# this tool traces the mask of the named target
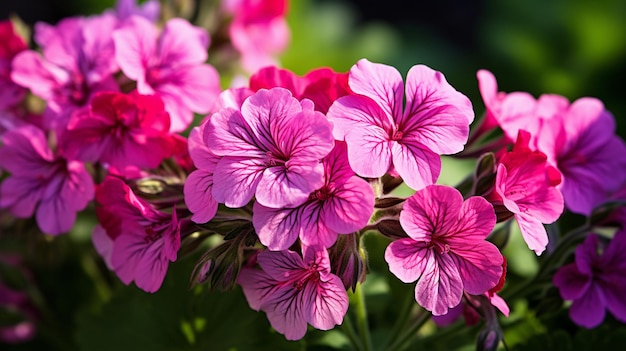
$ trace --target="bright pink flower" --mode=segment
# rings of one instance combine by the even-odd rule
[[[27,49],[27,46],[23,39],[15,32],[13,24],[11,20],[0,21],[0,112],[22,101],[26,93],[26,89],[14,83],[11,79],[11,63],[14,57],[20,52]]]
[[[214,198],[212,194],[213,184],[213,174],[220,157],[213,154],[207,146],[206,133],[207,119],[198,127],[193,128],[190,134],[188,144],[190,155],[197,169],[190,174],[185,183],[184,188],[184,196],[185,202],[189,210],[193,213],[192,220],[197,223],[205,223],[212,219],[217,212],[218,207],[218,203]]]
[[[493,200],[502,204],[513,214],[520,228],[523,237],[530,249],[539,255],[544,251],[548,243],[547,233],[543,225],[555,222],[560,216],[564,209],[564,202],[562,194],[556,187],[560,182],[561,178],[559,172],[553,167],[548,164],[546,155],[539,151],[531,151],[528,145],[530,138],[530,134],[521,129],[517,140],[511,152],[506,152],[497,165],[495,187],[494,192],[491,196]]]
[[[240,109],[225,108],[212,115],[208,123],[205,140],[214,154],[221,157],[216,166],[213,178],[213,197],[219,202],[231,207],[242,207],[256,195],[256,201],[265,206],[275,208],[300,205],[308,199],[309,194],[323,185],[323,166],[320,161],[333,149],[332,124],[319,112],[313,110],[313,104],[309,99],[299,103],[288,90],[281,88],[274,88],[270,90],[263,89],[246,99]]]
[[[422,65],[412,66],[406,80],[406,95],[402,94],[404,85],[400,74],[395,68],[382,64],[377,64],[363,59],[351,68],[349,75],[349,86],[353,92],[361,95],[351,95],[340,97],[329,109],[328,116],[335,126],[333,132],[336,139],[345,140],[348,145],[348,155],[351,167],[361,177],[380,177],[392,169],[396,170],[409,187],[417,190],[435,182],[439,175],[441,167],[440,154],[451,154],[461,151],[468,137],[469,125],[474,117],[470,100],[449,85],[441,73]],[[403,113],[403,96],[407,98]]]
[[[495,225],[496,217],[492,206],[482,197],[471,197],[465,201],[457,190],[448,186],[431,185],[417,192],[407,199],[400,214],[400,224],[410,237],[392,242],[385,251],[385,258],[392,273],[402,281],[406,283],[417,281],[415,296],[417,302],[435,315],[447,314],[448,309],[459,305],[464,291],[473,295],[482,295],[497,285],[503,273],[503,257],[495,245],[485,240]]]
[[[374,194],[370,185],[364,180],[355,175],[348,163],[345,143],[338,141],[333,150],[323,161],[324,167],[324,185],[310,194],[306,202],[294,208],[269,208],[255,202],[253,213],[253,223],[261,243],[271,250],[286,250],[299,238],[305,246],[317,245],[329,248],[335,243],[338,234],[347,234],[355,232],[363,228],[368,222],[374,210]]]
[[[604,107],[601,101],[594,98],[582,98],[575,101],[570,105],[561,104],[553,110],[552,116],[543,120],[542,128],[537,135],[537,149],[548,155],[548,161],[561,172],[563,179],[560,189],[564,197],[566,207],[573,212],[586,215],[590,215],[594,207],[607,200],[607,194],[613,192],[626,181],[626,145],[622,139],[615,134],[615,119]]]
[[[558,288],[563,299],[573,301],[569,311],[570,318],[578,325],[588,328],[594,328],[603,322],[607,308],[616,319],[626,323],[626,301],[623,296],[626,289],[626,231],[622,230],[616,234],[609,244],[603,248],[603,254],[598,254],[599,244],[598,235],[590,234],[583,243],[576,249],[575,262],[564,266],[559,269],[553,279],[554,285]]]
[[[242,57],[242,64],[244,69],[249,72],[254,72],[263,67],[276,64],[275,56],[284,50],[290,39],[290,34],[285,18],[287,10],[287,0],[226,0],[223,5],[226,12],[234,16],[229,28],[229,33],[233,46],[238,50]]]
[[[68,157],[87,162],[100,162],[121,169],[131,165],[144,168],[155,168],[166,158],[170,156],[173,142],[169,133],[170,125],[169,115],[164,109],[162,101],[157,96],[144,96],[136,94],[126,94],[114,92],[105,92],[94,95],[89,107],[73,114],[64,133],[60,142],[64,152]]]
[[[262,88],[269,89],[276,87],[282,87],[291,91],[294,97],[300,100],[307,98],[314,102],[316,110],[326,114],[329,108],[336,99],[350,93],[350,89],[348,85],[348,77],[347,73],[338,73],[328,68],[321,68],[310,71],[305,76],[301,77],[288,70],[271,66],[263,68],[250,77],[250,89],[255,92]]]
[[[115,56],[124,74],[137,82],[137,92],[146,95],[160,95],[171,118],[171,132],[181,131],[187,128],[193,119],[193,113],[208,113],[220,92],[218,72],[211,66],[206,64],[209,39],[207,32],[180,18],[175,18],[168,21],[160,36],[157,27],[145,18],[134,16],[126,21],[124,25],[113,33],[115,45]]]
[[[520,128],[529,131],[532,136],[536,134],[540,121],[533,117],[535,112],[537,102],[533,96],[525,92],[514,92],[510,93],[498,92],[498,86],[494,75],[490,72],[486,70],[479,70],[477,73],[479,88],[486,110],[486,119],[480,129],[487,130],[500,126],[509,140],[516,140]]]
[[[305,335],[307,328],[307,323],[320,330],[328,330],[342,323],[348,307],[348,296],[339,277],[330,272],[330,263],[326,249],[322,247],[306,247],[302,258],[298,253],[291,251],[263,251],[258,254],[258,262],[261,270],[244,267],[239,274],[238,283],[242,286],[244,293],[251,308],[265,311],[272,327],[282,334],[289,340],[299,340]]]
[[[75,161],[68,161],[62,158],[54,156],[48,145],[46,137],[42,131],[32,126],[25,126],[6,132],[3,136],[0,151],[0,167],[10,172],[11,176],[3,180],[0,186],[0,207],[9,209],[15,217],[26,218],[31,217],[35,212],[35,217],[40,228],[44,233],[55,235],[70,231],[75,221],[77,212],[85,208],[94,195],[94,187],[91,177],[82,163]]]
[[[101,227],[96,227],[93,236],[93,242],[96,249],[103,257],[108,266],[114,270],[120,279],[127,285],[134,281],[138,287],[147,292],[155,292],[160,288],[167,272],[169,262],[176,261],[178,251],[180,247],[180,231],[175,209],[169,214],[158,211],[143,199],[137,197],[127,185],[120,179],[108,176],[96,189],[96,200],[99,206],[95,209]]]
[[[50,127],[63,129],[72,112],[87,105],[93,93],[100,91],[117,91],[118,87],[112,75],[118,69],[116,61],[111,59],[114,55],[114,48],[110,33],[116,25],[116,20],[111,14],[85,18],[79,17],[64,19],[55,26],[39,23],[35,27],[35,40],[43,48],[43,56],[32,50],[23,51],[14,58],[11,77],[17,84],[29,88],[34,95],[38,96],[47,102],[45,116]]]

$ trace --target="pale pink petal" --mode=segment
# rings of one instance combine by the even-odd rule
[[[209,149],[218,156],[265,157],[265,153],[259,147],[256,143],[256,140],[251,128],[240,112],[234,109],[228,108],[220,111],[212,115],[205,127],[205,134],[204,139],[207,143]]]
[[[284,281],[292,279],[302,274],[302,271],[305,267],[301,256],[297,253],[292,251],[285,250],[283,251],[263,251],[258,254],[258,262],[263,271],[273,279],[277,281]]]
[[[317,162],[327,156],[334,147],[334,139],[332,133],[332,125],[322,113],[305,108],[305,102],[311,102],[305,99],[302,111],[298,113],[286,124],[282,121],[271,124],[273,138],[277,144],[276,146],[284,155],[289,155],[290,159],[287,163],[288,166],[294,163],[309,162]]]
[[[492,72],[482,69],[477,72],[477,77],[479,85],[479,90],[484,103],[487,110],[492,110],[497,107],[498,87],[496,79]]]
[[[433,234],[441,234],[449,232],[453,227],[458,219],[463,203],[463,198],[458,190],[446,186],[434,185],[417,192],[406,200],[400,215],[400,223],[409,236],[415,240],[429,242]]]
[[[204,63],[207,58],[207,51],[209,44],[208,32],[198,27],[192,25],[187,21],[181,18],[173,18],[166,23],[158,43],[158,56],[162,65],[180,65],[182,66],[192,64]]]
[[[357,94],[364,95],[372,99],[380,106],[387,116],[398,118],[402,115],[402,110],[404,87],[402,76],[394,67],[383,64],[373,63],[365,59],[361,59],[350,69],[348,82],[352,91]]]
[[[501,102],[499,114],[496,117],[498,123],[509,139],[514,140],[517,138],[519,130],[526,130],[532,135],[536,135],[540,125],[541,121],[536,114],[536,110],[537,102],[533,96],[524,92],[515,92],[506,95]]]
[[[277,285],[277,282],[262,270],[243,267],[240,272],[237,278],[237,283],[241,286],[248,303],[252,309],[259,311],[266,297],[271,294]]]
[[[486,200],[483,197],[473,196],[463,202],[459,214],[458,221],[448,233],[441,233],[442,236],[446,238],[451,247],[456,247],[456,244],[461,247],[470,240],[482,241],[489,236],[496,222],[496,216],[493,206]]]
[[[603,294],[599,287],[595,285],[591,285],[586,291],[581,298],[574,300],[569,311],[570,318],[577,324],[586,328],[593,328],[601,324],[605,317],[606,312],[605,305],[605,299]]]
[[[388,137],[386,131],[376,126],[366,126],[353,129],[349,134],[347,134],[345,139],[348,146],[348,156],[350,165],[357,175],[364,177],[371,178],[375,178],[383,176],[388,171],[392,164],[392,151],[387,139]]]
[[[265,206],[274,208],[289,207],[295,207],[305,202],[308,198],[310,193],[323,185],[323,167],[321,163],[311,165],[307,164],[284,167],[279,166],[266,168],[263,172],[256,191],[256,200],[261,204]]]
[[[385,251],[385,259],[388,264],[390,270],[397,278],[406,283],[413,282],[420,278],[430,264],[429,260],[434,260],[432,250],[428,247],[428,243],[415,241],[409,238],[396,240],[389,244]]]
[[[151,59],[155,54],[156,50],[156,42],[158,35],[158,31],[154,24],[147,20],[137,16],[135,16],[128,19],[123,27],[113,32],[112,34],[115,46],[115,58],[125,75],[133,80],[145,80],[146,69]]]
[[[455,90],[445,79],[441,73],[423,65],[416,65],[411,68],[407,75],[406,90],[406,107],[403,115],[396,115],[396,121],[405,138],[421,144],[438,154],[453,154],[462,150],[469,134],[469,125],[475,118],[470,100],[464,95]]]
[[[213,178],[213,184],[212,193],[215,200],[220,203],[224,203],[228,207],[235,208],[244,206],[251,200],[262,177],[265,166],[259,164],[258,159],[250,159],[243,157],[224,157],[217,163]]]
[[[435,315],[442,315],[447,313],[449,308],[454,307],[460,303],[463,291],[463,282],[455,263],[450,255],[436,255],[433,250],[428,250],[430,256],[427,260],[427,264],[423,274],[418,281],[415,290],[416,301],[423,307]]]
[[[518,224],[523,237],[529,248],[534,251],[537,255],[541,255],[545,249],[549,241],[546,230],[542,223],[537,219],[524,213],[515,214],[515,218]]]
[[[440,173],[441,167],[441,161],[439,155],[419,144],[404,140],[400,142],[393,142],[391,147],[394,167],[405,183],[414,190],[418,190],[435,183]]]
[[[489,297],[490,303],[500,311],[505,317],[509,317],[510,311],[510,309],[505,300],[498,295],[497,294],[493,294],[493,296]]]
[[[592,281],[591,276],[580,272],[577,268],[575,264],[569,264],[560,268],[555,274],[553,280],[553,284],[559,289],[561,297],[566,300],[575,300],[581,298],[584,293],[591,287]]]
[[[270,250],[285,250],[295,243],[300,233],[302,233],[303,221],[305,225],[310,221],[316,226],[318,218],[312,215],[303,216],[303,212],[306,205],[302,208],[281,208],[277,209],[266,207],[255,201],[253,209],[253,223],[260,242]]]
[[[587,149],[596,149],[608,141],[612,137],[615,130],[615,120],[611,113],[605,109],[603,104],[599,99],[588,97],[583,97],[573,102],[570,106],[563,124],[567,135],[568,139],[582,139],[580,145]]]
[[[326,200],[321,211],[321,216],[327,226],[335,232],[341,234],[346,234],[360,230],[367,224],[374,210],[374,194],[370,184],[358,177],[352,177],[343,183],[337,184],[333,191],[332,196]]]
[[[307,320],[314,328],[321,330],[329,330],[341,324],[348,308],[348,296],[346,291],[340,278],[331,274],[329,281],[320,281],[317,287],[317,292],[314,298],[314,303],[311,307]]]
[[[199,65],[192,65],[176,70],[171,71],[159,79],[163,80],[152,84],[152,87],[157,94],[170,97],[167,101],[171,109],[174,101],[182,105],[186,109],[202,114],[209,112],[215,103],[220,92],[219,81],[219,77],[217,71],[210,65],[203,64]],[[179,118],[189,122],[187,118],[181,118],[184,116],[174,116],[173,119]]]
[[[365,96],[353,95],[348,95],[339,98],[332,104],[328,111],[327,117],[332,121],[334,126],[333,131],[334,137],[338,140],[344,140],[348,134],[357,128],[377,127],[383,131],[381,133],[386,135],[385,139],[389,139],[390,135],[393,131],[395,124],[391,115],[389,115],[373,100]]]
[[[500,279],[503,269],[502,267],[503,261],[502,255],[496,246],[489,242],[482,240],[474,243],[468,243],[461,248],[451,247],[452,256],[461,278],[464,290],[473,295],[480,295],[495,287]]]
[[[212,194],[213,182],[213,173],[202,170],[196,170],[190,174],[185,183],[184,188],[184,195],[185,203],[189,209],[193,214],[191,218],[195,223],[205,223],[212,219],[217,212],[218,206],[218,202],[214,199]]]
[[[306,334],[307,324],[305,309],[312,306],[315,296],[315,290],[316,286],[312,284],[307,284],[303,290],[297,290],[290,285],[279,286],[270,294],[264,300],[261,309],[266,311],[267,317],[274,329],[285,336],[286,340],[296,340],[300,339]]]

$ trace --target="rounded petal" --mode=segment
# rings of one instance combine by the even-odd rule
[[[301,222],[310,220],[313,224],[317,224],[317,218],[308,214],[304,215],[304,209],[300,207],[296,208],[281,208],[277,209],[266,207],[255,201],[253,209],[253,225],[261,243],[269,249],[274,251],[281,250],[286,250],[294,244],[298,237],[303,231]]]
[[[193,214],[191,220],[197,223],[205,223],[211,220],[217,212],[218,206],[218,202],[214,199],[212,194],[213,182],[213,173],[202,170],[196,170],[190,174],[185,183],[184,188],[184,200],[188,208]]]
[[[574,300],[570,308],[569,314],[571,319],[577,324],[586,328],[593,328],[601,324],[605,317],[606,311],[605,304],[605,300],[601,290],[598,286],[592,285],[582,296],[581,298]]]
[[[396,240],[389,244],[385,251],[385,258],[390,270],[397,278],[406,283],[414,282],[422,276],[427,268],[433,264],[431,261],[434,260],[433,253],[426,243],[418,242],[408,238]]]
[[[474,243],[469,242],[462,248],[451,248],[451,252],[454,252],[453,258],[463,284],[463,289],[470,294],[476,295],[480,295],[495,287],[499,281],[503,271],[502,265],[503,263],[503,258],[497,247],[489,242],[482,240]]]
[[[115,58],[125,75],[133,80],[145,80],[145,76],[148,63],[156,51],[156,42],[158,35],[158,31],[154,24],[142,17],[134,16],[125,21],[124,27],[122,27],[112,33],[115,46]]]
[[[295,207],[305,202],[308,198],[310,193],[323,185],[323,168],[322,164],[318,162],[317,164],[308,164],[296,165],[285,167],[280,166],[265,168],[259,181],[256,190],[256,200],[261,204],[265,206],[274,208],[289,207]]]
[[[209,44],[209,37],[206,31],[198,27],[192,25],[187,20],[180,18],[173,18],[166,23],[158,43],[158,55],[162,64],[167,64],[173,66],[178,65],[183,66],[204,63],[208,55],[207,51]]]
[[[391,116],[399,119],[402,115],[403,94],[404,86],[402,77],[398,71],[393,67],[388,65],[377,63],[373,63],[365,59],[361,59],[350,69],[348,82],[351,89],[354,93],[367,96],[378,104],[383,110],[387,116]]]
[[[433,250],[429,250],[433,258],[428,260],[428,263],[423,274],[418,281],[415,291],[416,300],[422,307],[436,315],[443,315],[447,313],[450,308],[454,307],[460,303],[463,292],[463,282],[456,265],[451,255],[436,255]]]
[[[441,161],[439,155],[420,144],[409,142],[403,140],[400,142],[393,142],[391,148],[393,164],[397,172],[408,186],[415,190],[421,189],[436,182],[441,170]]]
[[[248,203],[252,198],[262,177],[265,167],[258,164],[258,160],[241,157],[222,157],[217,164],[213,177],[213,186],[212,191],[213,197],[217,202],[222,203],[229,207],[234,208],[242,207]]]
[[[463,199],[459,191],[451,187],[439,185],[431,185],[417,192],[406,200],[400,215],[400,223],[409,236],[415,240],[427,242],[430,242],[432,235],[439,234],[448,233],[458,220],[463,203]]]
[[[348,308],[348,296],[341,280],[338,276],[331,274],[329,279],[318,283],[314,299],[312,308],[308,309],[309,313],[307,320],[314,328],[321,330],[329,330],[341,324]]]

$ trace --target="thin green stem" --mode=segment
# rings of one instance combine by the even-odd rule
[[[356,288],[353,295],[356,309],[355,313],[357,318],[357,326],[362,343],[364,351],[372,351],[373,347],[368,322],[366,306],[365,301],[365,297],[363,293],[361,284],[357,284]]]
[[[387,339],[381,348],[384,350],[391,343],[396,340],[402,331],[406,329],[408,323],[413,312],[413,308],[415,304],[415,300],[413,290],[410,290],[411,293],[407,294],[407,298],[404,303],[400,311],[401,317],[397,319],[392,330]]]
[[[353,347],[353,349],[358,350],[363,350],[363,346],[356,333],[354,327],[353,323],[349,315],[350,314],[346,314],[344,321],[341,328],[350,341]]]
[[[409,328],[397,338],[386,350],[394,351],[403,349],[403,346],[411,341],[417,334],[417,333],[426,322],[430,319],[431,315],[428,311],[422,310],[421,312],[413,322]]]

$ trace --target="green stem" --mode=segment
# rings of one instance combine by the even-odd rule
[[[373,350],[373,346],[370,333],[367,316],[366,306],[365,301],[365,297],[362,291],[362,285],[358,284],[353,295],[356,309],[357,325],[362,343],[364,351],[369,351]]]
[[[355,350],[363,350],[363,346],[356,333],[351,319],[348,313],[345,317],[344,319],[344,323],[342,325],[342,329],[344,333],[349,339]]]
[[[387,350],[394,351],[403,349],[403,346],[411,341],[417,334],[417,333],[426,322],[430,319],[431,315],[428,311],[422,310],[422,311],[413,322],[411,326],[392,343],[392,345],[387,348]]]
[[[415,300],[413,290],[410,290],[411,293],[407,294],[408,299],[405,300],[405,302],[400,311],[401,315],[401,318],[398,318],[389,336],[381,348],[382,350],[386,349],[388,345],[398,338],[402,331],[406,329],[408,323],[413,312],[413,308],[415,304]]]

